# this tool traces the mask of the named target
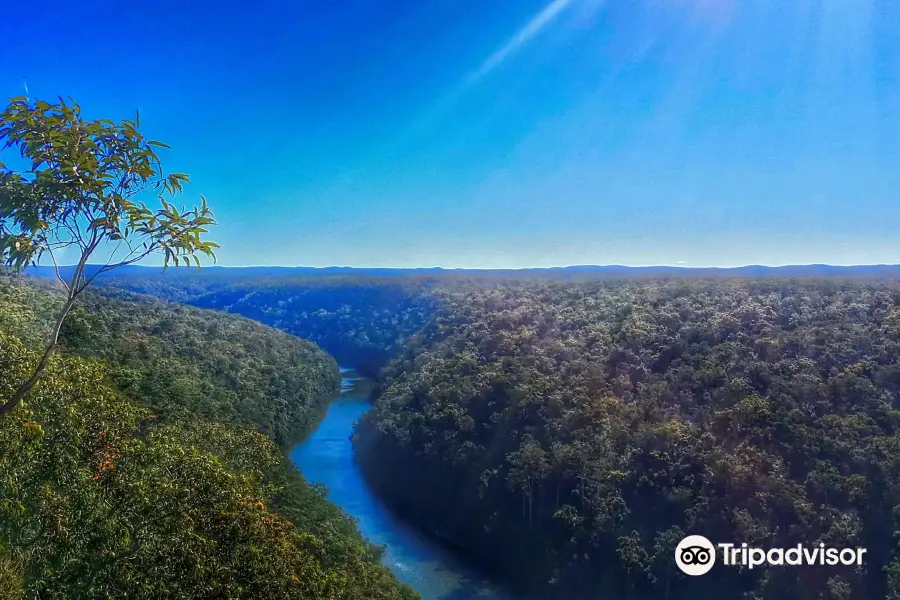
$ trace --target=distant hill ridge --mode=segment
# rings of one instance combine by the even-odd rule
[[[582,265],[546,268],[498,269],[394,268],[310,267],[257,266],[247,267],[205,267],[201,270],[181,268],[164,271],[159,267],[130,265],[100,276],[104,278],[127,276],[157,276],[169,278],[200,278],[241,280],[278,277],[379,276],[451,276],[500,277],[568,280],[573,279],[636,278],[679,277],[688,278],[790,277],[809,278],[834,277],[900,279],[900,265],[867,265],[837,266],[821,264],[777,266],[750,265],[738,267],[695,267],[657,266],[635,267],[620,265]],[[55,274],[54,268],[49,266],[35,266],[27,269],[26,273],[33,276],[53,278]],[[60,269],[64,276],[70,276],[74,266],[65,266]],[[87,271],[89,275],[95,272],[97,265],[89,265]]]

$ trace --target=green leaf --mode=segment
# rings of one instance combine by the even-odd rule
[[[31,167],[25,174],[12,173],[0,162],[0,262],[19,268],[32,262],[49,246],[61,242],[61,236],[100,236],[100,242],[126,240],[135,247],[164,251],[166,265],[197,262],[196,251],[211,252],[212,245],[200,250],[209,227],[215,224],[205,198],[201,196],[202,207],[191,212],[180,212],[163,197],[183,192],[189,176],[180,172],[166,175],[152,148],[170,146],[155,140],[148,140],[139,132],[140,114],[136,109],[134,121],[126,119],[116,123],[107,119],[87,120],[82,117],[80,107],[73,99],[51,102],[18,96],[0,112],[0,146],[16,149]],[[145,189],[157,191],[162,207],[154,211],[138,201],[137,195]]]

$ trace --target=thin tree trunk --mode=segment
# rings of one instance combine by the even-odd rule
[[[23,383],[18,388],[10,399],[0,407],[0,418],[12,412],[21,401],[27,395],[40,379],[47,367],[56,349],[61,328],[66,317],[70,311],[75,301],[75,297],[69,297],[57,317],[56,322],[52,331],[46,348],[36,368],[30,377]]]

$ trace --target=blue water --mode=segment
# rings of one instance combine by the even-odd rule
[[[358,520],[359,530],[374,544],[387,546],[383,561],[395,574],[399,580],[412,586],[426,600],[511,600],[510,595],[448,550],[423,536],[410,526],[394,517],[369,489],[353,457],[353,449],[349,437],[357,420],[369,409],[366,382],[349,369],[342,369],[343,387],[341,397],[332,403],[320,425],[307,440],[293,449],[289,457],[309,481],[323,484],[329,489],[328,498]]]

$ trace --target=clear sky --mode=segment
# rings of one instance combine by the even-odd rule
[[[143,131],[174,146],[164,157],[168,168],[192,175],[186,201],[205,193],[220,222],[212,238],[221,243],[220,265],[515,267],[593,264],[730,266],[743,264],[900,263],[900,3],[895,0],[253,0],[44,1],[6,5],[0,25],[0,95],[21,95],[24,76],[33,97],[73,96],[89,117],[130,118],[140,108]]]

